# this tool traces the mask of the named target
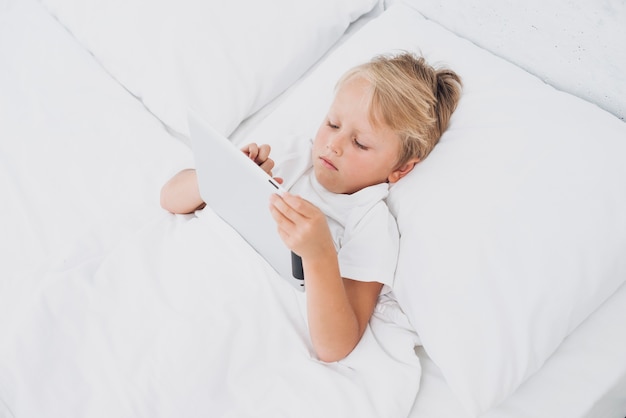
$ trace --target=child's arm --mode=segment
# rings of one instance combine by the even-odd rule
[[[203,208],[205,204],[200,195],[198,187],[196,169],[185,169],[175,175],[162,187],[160,197],[160,203],[163,208],[173,213],[185,214],[194,212],[195,210]]]
[[[271,199],[271,210],[283,240],[290,249],[302,257],[306,282],[307,308],[310,333],[313,344],[319,359],[329,362],[340,360],[349,354],[359,342],[366,328],[375,307],[383,284],[375,282],[363,282],[341,278],[336,252],[325,216],[318,208],[300,197],[286,193],[281,197],[275,194]]]
[[[190,213],[203,208],[205,204],[200,195],[196,171],[193,169],[185,169],[175,175],[162,187],[160,197],[160,203],[163,208],[173,213],[185,214]],[[268,157],[271,150],[269,145],[266,144],[260,145],[251,142],[240,150],[244,153],[270,175],[275,162]],[[276,179],[280,184],[283,179]]]

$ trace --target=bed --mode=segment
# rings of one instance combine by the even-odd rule
[[[626,89],[626,8],[621,2],[530,1],[520,5],[510,2],[327,0],[294,3],[288,1],[184,2],[40,0],[0,2],[0,250],[0,417],[7,417],[335,417],[626,417],[626,212],[626,126],[624,122]],[[313,135],[330,101],[334,82],[345,69],[379,54],[404,50],[420,52],[432,63],[449,65],[463,77],[465,91],[448,129],[431,155],[391,190],[388,201],[401,233],[400,254],[392,297],[381,298],[362,341],[345,360],[328,364],[316,359],[308,338],[304,295],[279,277],[244,240],[207,208],[190,215],[171,215],[159,207],[159,187],[178,170],[194,166],[185,115],[192,109],[239,145],[249,140],[271,143],[276,161],[294,139]]]

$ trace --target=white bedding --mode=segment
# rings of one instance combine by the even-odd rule
[[[567,335],[614,293],[626,279],[626,169],[620,156],[626,154],[626,125],[617,118],[573,96],[557,91],[524,71],[458,37],[420,15],[416,10],[398,3],[328,56],[256,129],[248,133],[250,138],[273,145],[277,162],[289,142],[302,135],[313,135],[327,108],[336,79],[350,67],[377,54],[403,50],[418,50],[433,63],[445,64],[457,70],[464,79],[464,94],[447,131],[431,154],[389,192],[388,204],[397,218],[401,236],[400,254],[394,288],[399,301],[418,333],[426,351],[442,371],[447,382],[468,412],[477,417],[506,399],[552,355]]]
[[[0,352],[0,394],[14,417],[82,417],[263,416],[340,417],[355,414],[361,417],[407,416],[419,384],[419,363],[413,352],[415,333],[396,325],[403,317],[395,303],[381,303],[363,340],[348,358],[336,364],[325,364],[315,359],[308,338],[303,295],[276,274],[244,241],[208,209],[189,216],[164,215],[132,237],[124,240],[104,257],[86,253],[82,245],[74,251],[68,266],[50,270],[15,318],[9,340],[3,342]]]
[[[187,135],[187,109],[192,108],[223,134],[230,134],[244,118],[256,111],[295,81],[336,42],[352,21],[375,7],[379,0],[322,0],[295,3],[289,0],[270,0],[262,2],[248,0],[230,1],[178,1],[175,6],[170,1],[147,0],[112,0],[104,2],[97,0],[40,0],[74,35],[79,42],[95,55],[104,68],[174,132]]]
[[[409,9],[397,9],[336,49],[287,92],[240,126],[235,141],[264,140],[278,145],[294,134],[313,134],[341,69],[390,48],[423,49],[429,59],[451,65],[467,78],[465,102],[428,166],[421,165],[419,175],[442,182],[463,167],[468,190],[480,191],[486,203],[491,195],[470,180],[481,173],[453,152],[476,153],[479,148],[455,146],[455,138],[508,138],[515,147],[517,160],[506,146],[496,147],[492,159],[475,158],[476,166],[494,170],[483,184],[504,184],[517,166],[532,173],[543,161],[527,158],[529,148],[516,143],[524,135],[499,135],[503,127],[546,126],[541,105],[533,113],[522,103],[508,103],[528,92],[527,99],[541,97],[546,108],[557,102],[598,124],[596,144],[603,143],[584,171],[572,171],[572,178],[594,181],[609,173],[617,174],[598,185],[592,202],[581,200],[579,207],[555,206],[555,210],[568,210],[563,222],[574,221],[580,212],[599,213],[597,230],[615,240],[616,245],[596,246],[603,258],[583,248],[592,228],[579,228],[580,234],[559,242],[564,255],[575,253],[590,262],[572,270],[571,283],[585,283],[585,287],[565,286],[551,307],[574,305],[576,315],[541,316],[538,305],[511,304],[519,315],[514,325],[503,307],[494,321],[513,334],[527,332],[529,341],[542,338],[523,322],[528,314],[540,330],[555,324],[552,343],[569,334],[559,346],[537,351],[533,371],[516,361],[527,353],[523,345],[498,360],[526,374],[507,381],[502,393],[471,393],[507,378],[506,369],[495,369],[473,386],[472,368],[450,368],[450,359],[471,352],[454,340],[466,326],[462,321],[447,323],[443,334],[433,336],[440,318],[429,304],[404,305],[414,326],[417,311],[430,321],[419,321],[426,346],[413,351],[419,340],[410,322],[394,301],[382,299],[360,345],[345,361],[328,365],[315,360],[308,338],[303,295],[278,277],[233,231],[206,209],[187,216],[171,216],[158,207],[159,187],[175,172],[194,163],[188,147],[164,127],[184,132],[175,122],[159,119],[130,93],[145,97],[111,78],[102,56],[94,56],[34,0],[0,4],[0,252],[0,418],[51,417],[98,417],[249,416],[470,417],[480,399],[506,398],[483,416],[490,418],[520,418],[528,416],[608,417],[623,418],[626,414],[625,291],[623,275],[576,277],[581,271],[623,272],[623,259],[614,256],[626,242],[624,227],[624,167],[614,165],[624,146],[614,139],[626,130],[609,116],[566,95],[560,95],[509,64],[505,64],[448,33]],[[224,132],[284,88],[282,79],[260,98],[243,94],[221,110],[235,119],[224,120]],[[512,342],[483,322],[483,329],[470,338],[478,355],[501,351],[480,341]],[[455,237],[446,218],[434,216],[428,224],[434,231],[419,229],[418,242]],[[468,321],[507,299],[504,291],[501,299],[486,297],[475,310],[465,297],[456,305]],[[532,186],[544,190],[538,176],[519,176],[522,209],[533,203]],[[490,258],[477,246],[467,246],[467,255],[483,263],[458,268],[481,278]],[[407,213],[399,215],[406,250],[415,244],[416,221]],[[410,190],[429,193],[442,183],[419,183],[395,191],[396,210]],[[547,152],[559,149],[556,145],[543,151],[544,160],[563,168],[555,155],[584,156],[580,151]],[[411,260],[405,257],[403,289],[413,289]],[[490,116],[492,99],[504,105],[498,115],[507,117],[500,126]],[[491,62],[490,73],[475,72],[477,56]],[[437,300],[450,313],[455,300],[443,292]],[[567,131],[574,141],[583,141],[587,128]],[[544,280],[525,290],[547,295]],[[556,242],[545,231],[552,225],[537,218],[547,242]],[[426,294],[407,292],[403,301],[410,304]],[[408,193],[410,210],[422,211],[429,206],[415,203]],[[452,245],[443,261],[460,259]],[[46,0],[46,5],[73,5],[75,1]],[[453,205],[444,207],[450,216],[465,208]],[[508,252],[512,265],[526,253]],[[148,90],[163,105],[163,91]],[[208,106],[218,105],[224,94],[214,96]],[[290,82],[298,77],[291,67],[286,70]],[[434,194],[427,199],[435,207],[441,196]],[[361,12],[369,10],[374,2],[364,0]],[[575,189],[567,184],[562,195],[567,197]],[[602,149],[616,151],[605,158]],[[476,279],[475,290],[486,284]],[[181,120],[178,108],[172,120]],[[106,7],[129,5],[112,2]]]
[[[161,212],[158,204],[160,187],[171,175],[193,161],[187,147],[175,140],[163,129],[162,124],[100,68],[91,55],[82,49],[62,26],[33,1],[19,1],[0,14],[0,189],[2,193],[0,224],[0,278],[0,324],[9,319],[8,310],[20,301],[18,295],[29,290],[23,275],[42,266],[85,234],[97,232],[98,240],[90,244],[104,251],[120,238]]]
[[[614,114],[622,120],[626,119],[626,84],[622,80],[626,69],[626,49],[623,44],[626,37],[626,8],[623,1],[616,0],[528,0],[521,2],[514,0],[483,0],[471,2],[460,0],[402,0],[415,6],[423,15],[458,35],[530,72],[560,90],[568,92],[596,104]],[[391,4],[395,0],[386,0]]]
[[[420,365],[413,352],[416,336],[395,304],[382,302],[359,348],[342,363],[324,364],[316,360],[310,350],[302,296],[281,279],[233,232],[206,210],[196,216],[173,216],[158,207],[158,191],[167,178],[192,162],[190,150],[166,132],[161,123],[99,67],[91,55],[78,45],[64,29],[35,2],[18,2],[0,16],[1,158],[0,184],[4,200],[1,219],[3,256],[0,277],[0,417],[249,416],[323,416],[407,416],[419,386]]]
[[[623,285],[605,304],[564,341],[555,354],[551,356],[543,367],[504,402],[481,417],[488,418],[535,417],[600,418],[623,418],[626,414],[626,329],[623,325],[623,320],[626,316],[626,286]],[[422,379],[416,401],[409,418],[435,417],[440,418],[464,418],[469,416],[450,389],[439,369],[428,356],[422,346],[417,350],[422,367]]]

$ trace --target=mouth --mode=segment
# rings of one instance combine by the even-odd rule
[[[320,156],[319,159],[320,160],[322,165],[327,168],[333,170],[337,171],[337,167],[327,158],[323,156]]]

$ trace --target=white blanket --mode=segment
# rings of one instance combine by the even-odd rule
[[[0,418],[111,417],[328,416],[407,417],[418,390],[421,367],[413,351],[414,337],[395,303],[382,301],[360,345],[343,363],[323,364],[312,355],[306,323],[303,295],[281,279],[246,243],[207,209],[194,216],[173,216],[158,208],[159,188],[172,174],[191,163],[190,150],[167,134],[158,120],[101,69],[93,58],[35,2],[18,2],[0,13],[0,190],[3,198],[0,216]]]
[[[167,133],[160,122],[120,85],[114,81],[56,20],[46,13],[35,0],[11,2],[8,8],[0,8],[0,197],[0,336],[4,325],[13,318],[12,310],[22,296],[30,293],[30,273],[75,242],[80,237],[100,231],[97,245],[105,249],[159,213],[159,190],[162,184],[177,171],[191,163],[192,157],[188,148]]]
[[[37,289],[20,309],[0,344],[0,399],[14,417],[219,417],[282,417],[407,417],[417,393],[421,369],[413,349],[416,335],[406,327],[405,317],[392,300],[382,300],[360,344],[347,359],[332,365],[317,361],[311,349],[306,322],[305,296],[279,277],[235,232],[208,209],[186,216],[166,214],[106,254],[86,239],[39,279]]]

